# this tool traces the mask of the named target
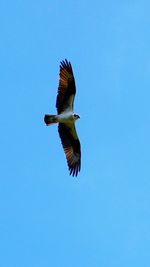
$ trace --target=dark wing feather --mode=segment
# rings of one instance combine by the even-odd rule
[[[58,131],[60,136],[63,147],[66,157],[70,173],[70,175],[75,176],[77,176],[79,171],[80,171],[81,165],[81,151],[80,144],[76,131],[74,123],[66,124],[60,123],[58,127]]]
[[[69,109],[73,110],[73,106],[74,98],[76,91],[75,81],[72,68],[71,63],[66,60],[60,63],[59,83],[57,98],[56,102],[56,106],[58,114],[59,114],[64,111],[64,110],[69,108]]]

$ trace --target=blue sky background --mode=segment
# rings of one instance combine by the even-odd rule
[[[83,0],[69,1],[1,0],[0,5],[0,93],[1,141],[0,202],[0,267],[84,267],[121,267],[150,267],[150,261],[150,103],[150,1],[113,1]],[[77,93],[75,103],[75,112],[82,116],[76,125],[82,146],[82,169],[77,179],[70,177],[68,172],[65,158],[57,132],[57,126],[47,128],[43,122],[44,113],[55,113],[55,102],[58,83],[59,62],[65,58],[72,62],[77,88]]]

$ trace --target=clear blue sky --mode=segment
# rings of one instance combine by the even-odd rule
[[[0,103],[1,130],[0,187],[0,267],[7,267],[134,267],[150,267],[150,18],[149,14],[150,6],[150,1],[114,1],[110,0],[102,1],[95,0],[91,1],[82,0],[70,1],[1,0],[0,5]],[[70,177],[68,172],[65,158],[58,135],[57,126],[47,128],[42,121],[45,113],[55,113],[55,102],[58,83],[59,62],[66,58],[71,61],[76,79],[77,91],[75,102],[75,112],[80,114],[81,118],[76,124],[82,147],[82,169],[77,179]]]

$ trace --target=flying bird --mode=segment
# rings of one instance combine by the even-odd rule
[[[47,126],[57,123],[58,123],[58,130],[61,141],[65,154],[67,160],[68,166],[70,173],[70,175],[75,176],[77,176],[81,168],[81,148],[79,138],[78,138],[75,126],[75,121],[80,118],[80,116],[74,113],[73,109],[74,107],[74,100],[76,92],[75,78],[74,77],[72,67],[70,62],[65,59],[61,63],[60,61],[59,83],[57,97],[56,101],[57,115],[50,115],[46,114],[44,117],[44,121]]]

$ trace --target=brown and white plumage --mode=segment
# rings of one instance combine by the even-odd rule
[[[70,125],[71,124],[67,124],[59,123],[58,129],[61,140],[64,150],[68,164],[70,174],[77,176],[78,172],[80,171],[81,165],[81,156],[80,143],[76,132],[74,123]]]
[[[73,110],[74,97],[76,93],[76,90],[75,81],[72,68],[71,63],[66,60],[64,61],[62,61],[60,65],[59,82],[58,93],[57,95],[56,106],[58,114],[59,114],[66,110],[67,109]]]
[[[77,176],[79,171],[80,171],[81,165],[81,153],[80,142],[77,135],[75,127],[75,121],[79,118],[81,118],[79,116],[73,113],[73,109],[74,99],[76,92],[75,80],[74,77],[72,68],[71,63],[66,60],[60,63],[59,84],[57,97],[56,101],[57,115],[45,115],[44,120],[46,124],[46,125],[50,125],[54,123],[59,123],[58,128],[59,135],[61,139],[61,141],[66,157],[70,173],[70,175],[75,176]]]

